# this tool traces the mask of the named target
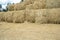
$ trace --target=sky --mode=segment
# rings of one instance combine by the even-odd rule
[[[0,0],[0,4],[2,4],[2,8],[6,8],[8,2],[9,3],[18,3],[22,0]]]

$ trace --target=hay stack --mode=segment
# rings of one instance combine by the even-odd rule
[[[20,11],[15,11],[13,17],[13,22],[16,23],[23,23],[25,21],[24,12],[26,11],[22,10]]]

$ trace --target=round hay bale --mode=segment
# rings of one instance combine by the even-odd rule
[[[27,9],[33,9],[33,4],[29,4],[31,5],[27,5],[26,8]]]

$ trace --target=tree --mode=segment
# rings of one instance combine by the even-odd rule
[[[0,3],[0,8],[2,8],[2,5]]]
[[[24,0],[21,1],[23,2]]]

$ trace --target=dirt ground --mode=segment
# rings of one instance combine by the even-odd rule
[[[0,22],[0,40],[60,40],[60,24],[41,24],[27,23],[12,23]]]

